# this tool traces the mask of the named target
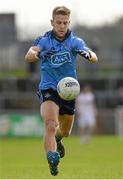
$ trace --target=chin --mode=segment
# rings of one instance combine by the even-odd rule
[[[66,33],[63,33],[55,32],[56,37],[60,39],[63,39],[65,37]]]

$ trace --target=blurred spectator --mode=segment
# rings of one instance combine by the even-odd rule
[[[87,84],[88,85],[83,86],[81,89],[80,95],[78,97],[76,101],[76,107],[77,111],[78,123],[79,133],[81,140],[82,143],[86,143],[90,141],[91,138],[93,133],[96,126],[96,120],[97,110],[95,102],[95,97],[92,91],[92,90],[91,86]]]

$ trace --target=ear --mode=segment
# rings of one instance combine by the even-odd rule
[[[52,19],[50,20],[52,27],[53,25],[53,20]]]

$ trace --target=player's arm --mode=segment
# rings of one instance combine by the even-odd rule
[[[88,49],[89,50],[83,50],[82,52],[82,49],[79,53],[81,56],[93,63],[96,63],[98,60],[97,56],[92,50]]]
[[[76,50],[75,50],[79,55],[83,57],[89,61],[93,63],[95,63],[99,60],[98,59],[95,53],[89,48],[88,47],[84,41],[84,40],[80,38],[76,38],[74,41],[74,46]]]
[[[41,49],[39,47],[35,46],[31,46],[28,51],[26,55],[25,54],[25,59],[29,62],[34,62],[38,60],[39,58],[38,57],[38,53],[39,53]]]

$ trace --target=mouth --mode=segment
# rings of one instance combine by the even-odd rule
[[[65,34],[65,31],[59,31],[60,34]]]
[[[65,32],[61,30],[61,31],[58,32],[64,33]]]

